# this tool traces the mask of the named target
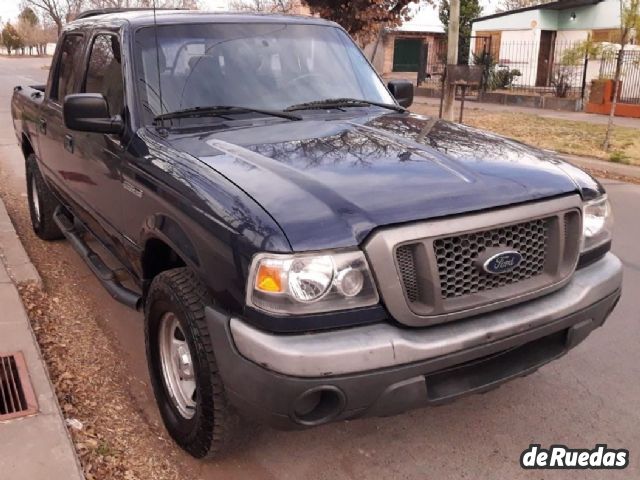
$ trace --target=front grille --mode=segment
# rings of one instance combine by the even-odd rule
[[[550,219],[540,219],[504,227],[437,239],[433,243],[438,268],[442,298],[448,299],[500,287],[533,277],[542,273],[545,263]],[[507,247],[518,251],[523,257],[521,263],[512,271],[497,275],[488,274],[479,268],[478,259],[485,251],[495,247]],[[403,271],[403,265],[398,262],[399,268]]]
[[[581,238],[581,200],[577,195],[492,211],[435,220],[386,229],[376,232],[364,246],[377,279],[380,292],[387,309],[398,322],[413,326],[428,325],[470,316],[534,298],[559,288],[568,281],[576,266]],[[489,273],[483,268],[495,255],[512,250],[520,254],[521,260],[515,268],[503,273]]]

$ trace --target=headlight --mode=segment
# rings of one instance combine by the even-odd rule
[[[259,254],[254,257],[250,268],[247,292],[247,304],[263,311],[282,315],[318,313],[376,305],[379,300],[378,294],[364,254],[360,251],[337,251],[308,254]]]
[[[611,233],[613,218],[610,204],[606,195],[597,199],[584,203],[583,208],[583,234],[582,251],[586,251],[605,243],[611,239]]]

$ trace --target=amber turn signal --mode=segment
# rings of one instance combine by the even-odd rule
[[[270,265],[260,264],[256,277],[256,288],[262,291],[272,293],[279,293],[283,292],[281,277],[281,269]]]

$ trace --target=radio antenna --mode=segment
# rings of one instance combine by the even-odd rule
[[[162,88],[161,82],[160,61],[160,57],[158,36],[158,32],[156,16],[156,0],[153,0],[153,8],[154,30],[155,38],[156,58],[158,81],[158,93],[160,104],[160,114],[161,126],[163,129],[165,128],[163,115],[164,113],[163,109]]]

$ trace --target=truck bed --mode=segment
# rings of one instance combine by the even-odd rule
[[[24,145],[23,140],[26,138],[34,151],[37,153],[37,139],[38,133],[37,126],[40,116],[41,105],[44,99],[45,85],[33,85],[29,86],[15,86],[11,102],[11,110],[15,133],[18,141]]]

